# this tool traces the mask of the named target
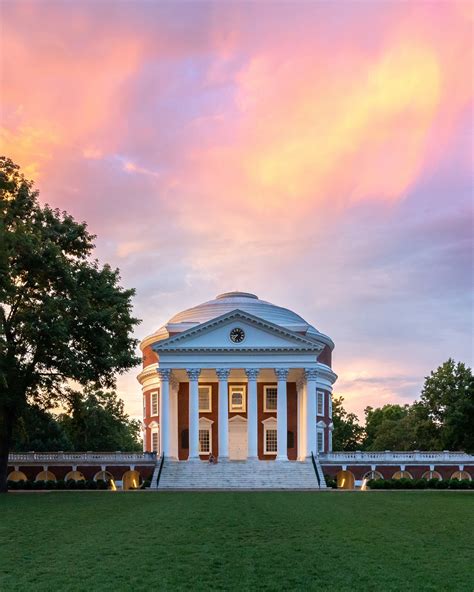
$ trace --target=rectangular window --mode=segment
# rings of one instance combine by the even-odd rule
[[[317,449],[318,453],[320,453],[324,452],[324,436],[322,431],[318,431],[317,434]]]
[[[210,452],[210,430],[208,429],[199,429],[199,450],[200,454],[209,454]]]
[[[153,431],[151,436],[152,440],[152,451],[154,452],[158,452],[159,450],[159,434],[157,431]]]
[[[199,412],[212,412],[211,397],[211,386],[199,386]]]
[[[264,412],[273,412],[277,410],[277,386],[264,386]]]
[[[246,399],[245,401],[246,390],[245,386],[231,386],[230,391],[229,400],[230,398],[229,406],[231,412],[246,412]]]
[[[155,391],[151,393],[151,416],[158,416],[159,411],[159,406],[158,391]]]
[[[324,392],[322,391],[317,391],[317,414],[320,415],[324,415]]]
[[[265,429],[265,454],[273,454],[277,452],[277,429]]]

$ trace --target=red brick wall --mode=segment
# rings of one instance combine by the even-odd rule
[[[318,361],[330,367],[331,367],[332,361],[332,352],[330,347],[326,345],[318,357]]]
[[[147,366],[158,362],[158,357],[156,353],[152,350],[151,345],[144,347],[142,354],[142,365],[144,369]]]

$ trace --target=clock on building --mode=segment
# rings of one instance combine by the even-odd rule
[[[236,327],[231,330],[230,334],[230,338],[232,342],[237,343],[242,343],[245,338],[245,333],[243,329],[238,327]]]

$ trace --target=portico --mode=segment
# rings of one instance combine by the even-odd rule
[[[254,460],[259,458],[259,447],[267,460],[288,461],[288,445],[297,450],[297,460],[305,460],[318,452],[316,436],[316,394],[318,386],[330,391],[330,387],[324,379],[325,370],[321,369],[319,383],[317,364],[312,368],[291,368],[287,367],[267,368],[162,368],[157,369],[161,399],[161,427],[160,451],[169,458],[178,460],[180,444],[179,440],[182,432],[188,430],[188,460],[192,461],[210,453],[218,456],[220,461],[242,459],[242,455],[229,455],[229,431],[235,448],[238,431],[242,435],[242,425],[245,425],[245,459]],[[178,397],[181,389],[181,397],[187,397],[188,422],[171,412],[172,404],[170,400]],[[212,431],[213,422],[217,422],[217,438],[203,436],[202,431]],[[294,415],[296,410],[296,430],[289,430],[288,413]],[[293,387],[293,405],[288,404],[288,385]],[[212,404],[212,391],[217,388],[217,411]],[[202,439],[208,439],[210,443],[209,450],[202,446],[200,431]],[[208,426],[202,426],[202,418],[208,418]],[[274,431],[276,431],[276,450],[273,444]],[[232,426],[240,426],[236,430],[232,430]],[[276,406],[274,394],[276,388]],[[297,443],[292,445],[289,439]]]

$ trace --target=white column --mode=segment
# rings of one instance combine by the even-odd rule
[[[218,386],[218,453],[219,461],[227,461],[229,456],[228,447],[228,378],[230,373],[230,369],[216,369],[216,373],[219,381]]]
[[[258,459],[258,420],[257,397],[257,380],[259,373],[259,369],[245,369],[248,381],[248,404],[247,408],[248,446],[248,459],[254,460]]]
[[[169,430],[170,446],[170,452],[169,457],[173,460],[178,460],[178,400],[179,382],[171,375],[170,386],[170,426]]]
[[[160,440],[161,438],[160,449],[161,454],[166,456],[170,454],[169,424],[170,420],[169,413],[169,382],[171,374],[171,369],[161,369],[159,367],[157,371],[160,378],[161,385],[160,386]]]
[[[316,433],[316,390],[317,370],[312,368],[308,369],[305,369],[306,387],[306,457],[310,459],[312,451],[315,456],[317,452]]]
[[[199,390],[198,381],[201,370],[199,369],[186,369],[189,380],[189,455],[188,460],[199,460]]]
[[[287,378],[289,370],[286,368],[276,368],[275,372],[278,381],[277,384],[277,454],[276,461],[288,461],[287,450]]]
[[[297,384],[297,432],[298,436],[297,441],[298,460],[303,461],[306,459],[306,420],[305,397],[305,385],[304,380],[300,379]]]

